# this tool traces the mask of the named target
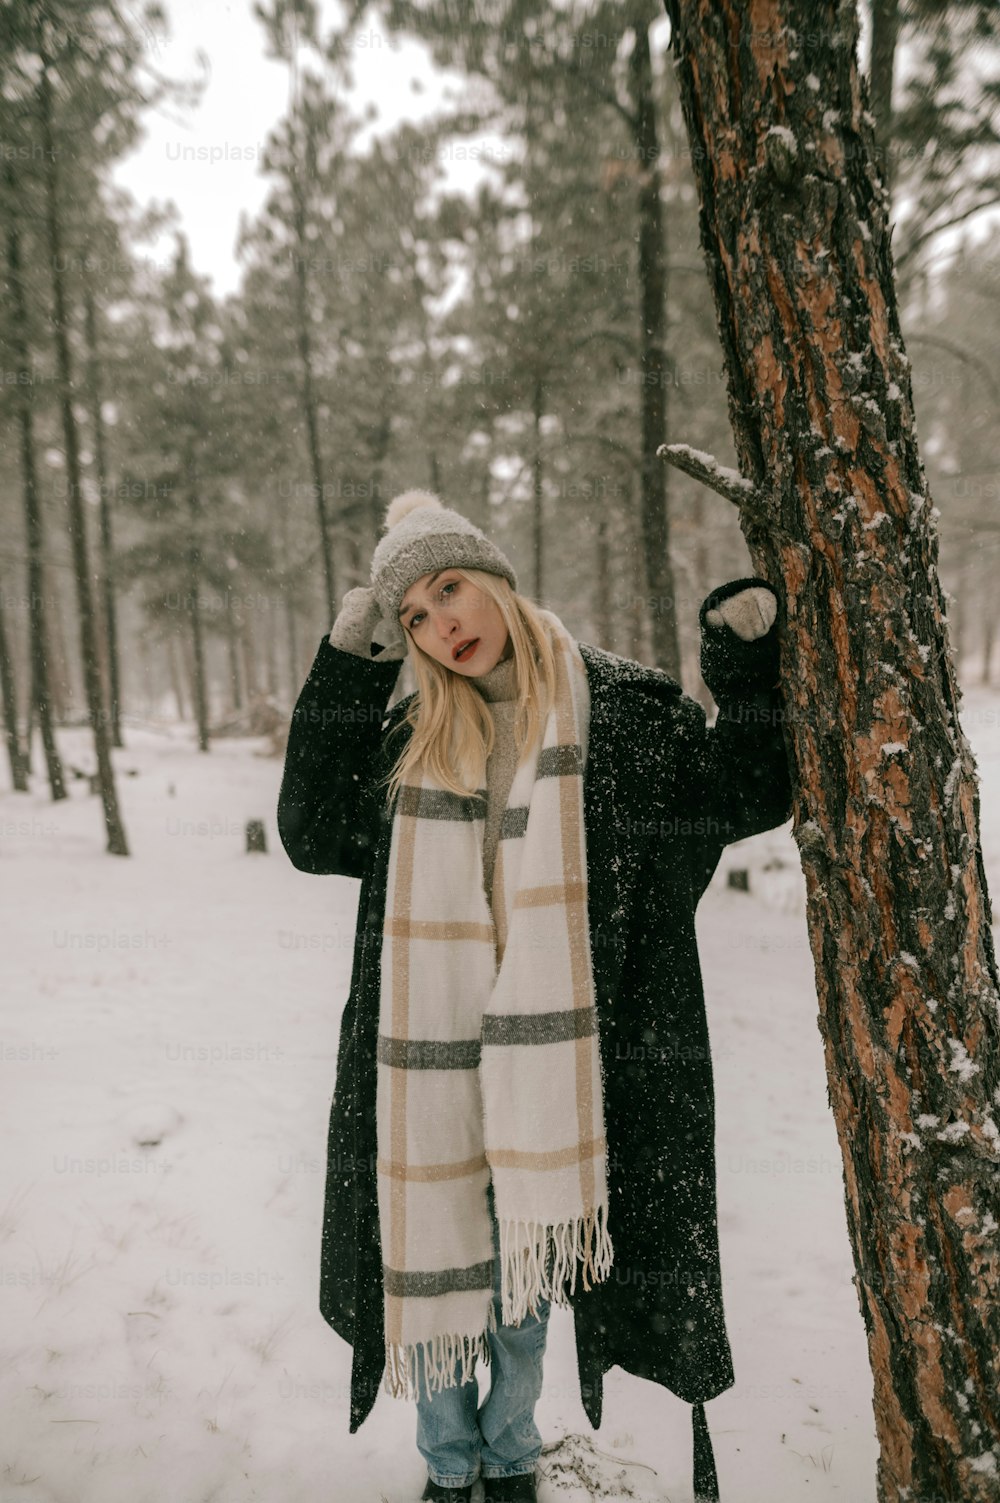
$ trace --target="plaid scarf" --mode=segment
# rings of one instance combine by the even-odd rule
[[[607,1228],[606,1148],[598,1026],[589,939],[583,781],[590,699],[586,669],[577,645],[555,614],[541,611],[556,665],[556,688],[537,758],[524,758],[516,769],[503,819],[494,875],[493,912],[485,897],[482,856],[486,789],[462,797],[444,789],[419,767],[400,788],[391,833],[382,951],[377,1076],[377,1180],[383,1265],[387,1392],[408,1398],[416,1390],[418,1346],[422,1346],[429,1390],[454,1385],[456,1358],[461,1360],[461,1382],[471,1376],[473,1356],[490,1361],[486,1330],[494,1330],[492,1225],[485,1191],[491,1178],[500,1237],[502,1324],[517,1325],[542,1297],[566,1306],[565,1279],[574,1291],[579,1258],[585,1287],[608,1276],[614,1252]]]

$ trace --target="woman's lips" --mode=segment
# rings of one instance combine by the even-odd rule
[[[480,639],[476,638],[471,640],[462,650],[452,655],[455,661],[466,661],[473,655]]]

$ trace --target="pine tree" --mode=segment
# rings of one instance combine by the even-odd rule
[[[702,242],[718,316],[741,477],[733,477],[682,448],[665,454],[735,502],[756,572],[782,586],[782,666],[790,754],[797,769],[794,832],[803,864],[830,1098],[842,1151],[848,1224],[873,1373],[880,1503],[945,1497],[988,1503],[1000,1500],[1000,1137],[994,1116],[1000,1100],[1000,994],[981,844],[977,770],[959,719],[960,704],[938,571],[937,518],[918,451],[909,365],[898,322],[886,196],[876,162],[866,88],[857,65],[857,15],[853,4],[775,0],[764,24],[748,25],[745,14],[668,1],[673,48],[701,208]]]

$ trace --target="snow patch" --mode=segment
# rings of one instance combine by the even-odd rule
[[[958,1074],[963,1081],[970,1079],[979,1072],[979,1065],[972,1061],[962,1041],[954,1038],[948,1038],[947,1043],[952,1052],[952,1059],[949,1067],[952,1072]]]
[[[766,135],[778,138],[793,154],[797,149],[797,141],[793,131],[789,127],[782,125],[775,125],[770,127]]]
[[[961,757],[956,757],[950,769],[945,781],[944,788],[944,794],[945,802],[950,804],[954,796],[954,788],[961,766]],[[953,876],[956,870],[953,867]]]

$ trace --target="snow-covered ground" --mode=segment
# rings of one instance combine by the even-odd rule
[[[321,1320],[316,1301],[326,1133],[341,1009],[348,990],[358,883],[296,873],[278,843],[273,816],[281,767],[252,742],[220,742],[201,757],[187,732],[132,728],[116,758],[132,859],[104,856],[99,804],[78,781],[67,804],[49,805],[40,777],[29,795],[0,794],[0,865],[6,933],[0,1052],[3,1138],[0,1243],[4,1309],[0,1355],[0,1500],[4,1503],[407,1503],[418,1498],[426,1475],[414,1443],[415,1407],[382,1394],[358,1434],[348,1434],[349,1349]],[[736,1385],[707,1406],[723,1499],[751,1503],[874,1501],[875,1439],[866,1346],[846,1229],[839,1148],[829,1108],[801,875],[790,825],[728,850],[697,915],[717,1088],[720,1239]],[[690,1409],[662,1388],[613,1369],[606,1379],[602,1430],[591,1432],[578,1397],[570,1312],[553,1308],[538,1421],[544,1437],[542,1503],[580,1503],[591,1495],[691,1503]],[[987,875],[1000,879],[1000,695],[968,691],[962,719],[980,764]],[[265,819],[269,854],[244,855],[243,825],[250,816]],[[86,733],[62,735],[69,761],[88,761]],[[751,867],[751,895],[726,887],[729,866]]]

